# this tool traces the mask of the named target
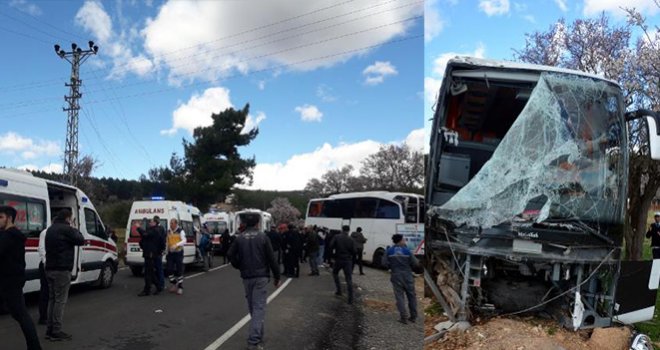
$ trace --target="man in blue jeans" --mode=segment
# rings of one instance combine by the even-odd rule
[[[417,309],[415,289],[413,273],[412,269],[419,264],[417,259],[407,247],[405,238],[400,234],[393,234],[392,239],[394,246],[388,247],[382,261],[383,265],[391,270],[391,281],[395,296],[397,308],[400,314],[399,322],[405,324],[409,321],[415,323],[417,316]],[[408,310],[406,310],[405,299],[407,297],[408,305]]]
[[[280,271],[268,236],[264,233],[259,231],[258,224],[260,220],[259,214],[246,214],[241,219],[245,225],[245,230],[237,236],[234,242],[229,249],[228,256],[232,266],[240,270],[251,319],[249,328],[248,349],[263,349],[263,342],[265,315],[268,294],[267,285],[272,271],[275,287],[279,286],[280,276]]]

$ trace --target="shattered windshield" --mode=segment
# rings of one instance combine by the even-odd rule
[[[515,221],[539,222],[550,219],[569,219],[602,224],[621,222],[625,179],[625,127],[623,123],[620,90],[607,82],[572,75],[543,72],[526,105],[488,161],[474,177],[441,207],[432,209],[433,213],[459,226],[464,225],[487,228],[506,222]]]

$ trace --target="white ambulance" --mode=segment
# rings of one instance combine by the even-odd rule
[[[215,252],[220,251],[221,245],[221,235],[225,230],[229,230],[230,233],[233,232],[233,217],[232,213],[224,212],[212,212],[214,211],[204,214],[202,221],[207,225],[209,232],[212,236],[213,249]]]
[[[258,229],[263,232],[267,232],[270,228],[272,222],[272,218],[271,214],[265,211],[262,211],[258,209],[243,209],[245,210],[238,211],[234,213],[234,229],[233,234],[238,233],[242,223],[242,217],[247,214],[257,214],[261,217]]]
[[[78,188],[57,182],[36,177],[26,171],[11,169],[0,169],[0,204],[13,206],[17,211],[16,226],[27,236],[25,257],[26,263],[26,282],[23,291],[27,293],[40,290],[38,245],[40,233],[49,227],[52,219],[59,211],[65,208],[71,210],[73,217],[72,225],[80,231],[85,239],[85,244],[75,248],[74,266],[71,272],[72,284],[93,283],[103,288],[110,287],[117,269],[118,259],[116,244],[109,237],[107,231],[89,198]]]
[[[152,200],[140,201],[133,202],[126,228],[126,264],[130,267],[133,274],[137,276],[142,273],[144,262],[142,255],[142,251],[139,245],[141,238],[135,227],[136,222],[145,230],[149,220],[156,215],[160,217],[160,224],[167,233],[171,219],[177,219],[180,227],[183,229],[186,235],[186,242],[184,246],[184,264],[196,263],[198,259],[196,255],[196,227],[201,227],[201,217],[199,209],[191,206],[180,201],[175,201],[165,200],[161,197],[153,197]],[[165,262],[165,256],[162,261]]]

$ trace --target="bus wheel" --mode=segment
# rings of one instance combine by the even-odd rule
[[[142,274],[142,266],[131,266],[130,268],[133,275],[137,277],[141,276]]]
[[[105,289],[110,287],[112,284],[114,276],[114,272],[111,263],[110,263],[106,261],[103,266],[100,273],[98,283],[99,288]]]
[[[382,260],[384,252],[384,250],[382,249],[377,249],[374,253],[372,261],[372,266],[376,268],[381,269],[383,268],[382,264]]]

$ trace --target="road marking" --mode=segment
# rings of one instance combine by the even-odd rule
[[[204,274],[210,272],[212,272],[225,267],[229,265],[228,264],[224,264],[226,265],[219,266],[215,268],[213,268],[206,272],[202,272],[188,276],[184,277],[184,279],[188,279],[196,277]]]
[[[184,279],[188,279],[192,278],[205,274],[205,272],[202,272],[198,273],[184,277]]]
[[[211,269],[209,270],[210,272],[215,271],[222,268],[229,266],[229,264],[225,264]]]
[[[129,267],[124,266],[126,267],[122,267],[117,270],[121,271],[126,269]]]
[[[236,333],[246,324],[250,321],[251,317],[248,313],[246,316],[242,318],[242,319],[215,341],[203,350],[216,350],[224,343]],[[267,298],[267,305],[276,297],[289,285],[292,280],[291,278],[288,278],[280,287]]]

